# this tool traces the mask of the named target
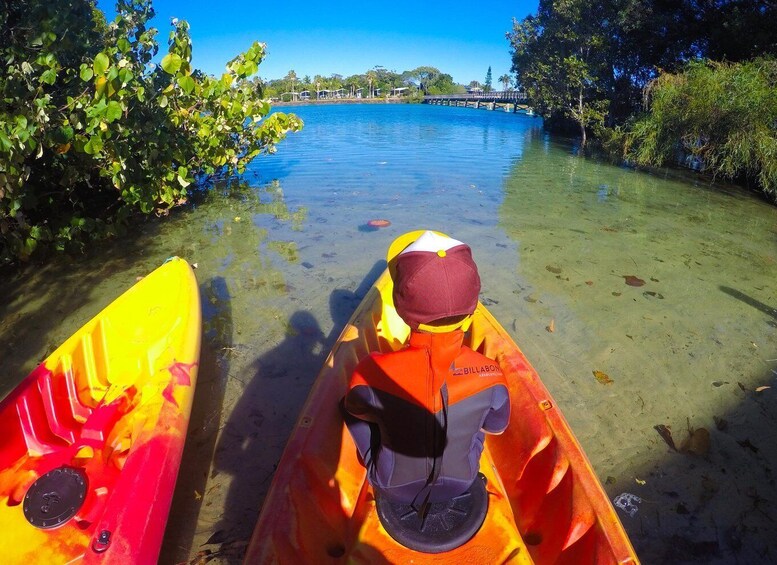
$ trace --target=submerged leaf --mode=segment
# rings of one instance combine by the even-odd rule
[[[593,370],[593,374],[599,383],[604,384],[610,384],[614,382],[607,374],[603,372],[598,370]]]
[[[645,281],[634,275],[621,275],[625,279],[625,283],[630,286],[639,287],[645,285]]]
[[[390,221],[386,219],[372,219],[367,222],[367,226],[377,228],[387,227],[391,225]]]
[[[669,427],[662,424],[654,426],[654,428],[665,442],[667,443],[667,445],[675,451],[677,451],[674,441],[672,437],[671,431]]]
[[[689,429],[689,435],[683,442],[679,450],[684,453],[690,453],[701,456],[706,454],[709,450],[710,444],[710,433],[704,428],[700,428],[696,429]]]

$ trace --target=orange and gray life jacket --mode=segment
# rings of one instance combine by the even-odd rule
[[[461,330],[439,334],[412,332],[408,347],[399,351],[386,354],[374,353],[361,361],[352,375],[344,402],[346,423],[368,472],[368,479],[378,494],[396,503],[442,502],[465,492],[476,478],[484,442],[484,432],[501,433],[508,425],[510,413],[509,395],[505,377],[496,362],[462,345],[464,334]]]

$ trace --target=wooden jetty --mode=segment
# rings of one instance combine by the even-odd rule
[[[425,95],[422,103],[459,107],[470,107],[478,109],[497,110],[534,115],[525,92],[519,91],[493,91],[489,92],[482,92],[455,94]]]

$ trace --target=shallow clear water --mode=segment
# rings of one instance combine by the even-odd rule
[[[575,157],[572,146],[544,135],[537,119],[500,112],[431,106],[353,105],[287,108],[304,118],[307,127],[281,144],[277,154],[256,159],[237,190],[214,189],[204,201],[163,221],[147,221],[134,235],[81,259],[55,262],[43,269],[27,268],[1,282],[6,304],[0,307],[0,344],[7,353],[0,361],[0,393],[8,391],[43,356],[135,280],[175,253],[197,264],[205,314],[202,365],[188,442],[163,552],[163,563],[190,559],[210,540],[224,562],[239,561],[284,445],[316,373],[348,317],[381,269],[386,247],[399,234],[422,227],[444,231],[471,244],[483,278],[482,300],[514,337],[538,371],[568,419],[611,497],[630,492],[642,499],[634,516],[618,511],[644,562],[769,562],[777,557],[777,486],[777,209],[738,189],[708,183],[694,176],[651,175]],[[692,446],[699,454],[672,451],[653,428],[669,425],[678,449],[689,435],[688,427],[709,430],[709,448]],[[369,229],[368,220],[389,219],[388,228]],[[611,383],[599,382],[593,371],[606,373]]]

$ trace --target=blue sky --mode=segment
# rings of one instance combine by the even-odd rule
[[[160,49],[165,48],[172,16],[187,20],[191,27],[194,66],[214,75],[222,73],[226,62],[258,40],[268,44],[268,54],[258,73],[264,79],[283,78],[291,68],[300,76],[320,74],[326,76],[336,73],[346,76],[365,72],[377,65],[399,72],[425,65],[433,66],[452,75],[456,82],[466,84],[473,80],[484,81],[487,70],[491,65],[494,82],[511,68],[509,46],[504,34],[511,29],[513,17],[520,19],[537,10],[537,0],[493,0],[485,3],[457,0],[430,2],[405,0],[345,2],[335,0],[247,1],[196,2],[181,0],[156,0],[153,4],[157,15],[153,23],[159,30]],[[100,0],[98,4],[112,20],[114,14],[112,1]]]

